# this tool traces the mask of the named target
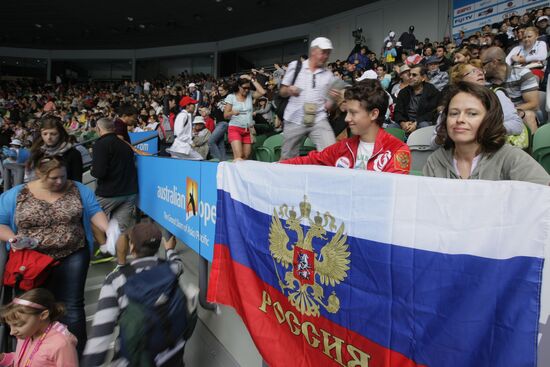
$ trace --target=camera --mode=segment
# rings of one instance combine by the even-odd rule
[[[358,29],[352,31],[352,35],[354,39],[354,41],[356,45],[360,45],[366,43],[365,37],[362,34],[362,28],[358,28]]]

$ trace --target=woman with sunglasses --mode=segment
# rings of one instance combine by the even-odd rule
[[[67,179],[67,168],[62,156],[46,156],[42,153],[33,163],[37,179],[26,184],[17,186],[0,195],[0,241],[9,242],[24,238],[31,239],[38,243],[36,250],[49,256],[60,262],[57,266],[53,267],[44,286],[52,292],[57,300],[65,304],[67,311],[65,316],[61,320],[78,339],[77,349],[80,356],[86,343],[86,321],[84,309],[84,288],[94,241],[91,228],[93,224],[105,233],[108,227],[107,218],[97,201],[94,192],[79,182]]]
[[[234,159],[242,159],[246,160],[250,156],[252,141],[251,130],[254,124],[253,115],[253,109],[254,101],[265,94],[265,90],[255,79],[248,75],[242,75],[237,81],[233,88],[233,93],[229,94],[225,100],[226,104],[224,108],[224,118],[229,119],[228,138],[232,148]],[[250,93],[252,83],[255,88],[254,93]]]
[[[461,81],[469,82],[483,86],[486,84],[485,75],[483,71],[481,63],[477,60],[473,60],[469,62],[455,65],[451,70],[450,74],[451,84],[455,84]],[[500,103],[504,116],[504,126],[508,135],[518,135],[522,133],[524,129],[524,125],[521,118],[518,114],[514,104],[502,89],[495,89],[494,91]]]

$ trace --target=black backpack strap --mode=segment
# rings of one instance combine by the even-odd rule
[[[302,66],[302,62],[299,58],[297,61],[297,63],[293,78],[291,86],[292,85],[294,85],[296,81],[297,77],[301,70]]]

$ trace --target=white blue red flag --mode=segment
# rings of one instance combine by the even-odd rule
[[[233,306],[240,314],[263,358],[271,366],[359,366],[500,367],[537,366],[537,345],[541,310],[542,279],[545,249],[550,242],[550,188],[529,183],[450,180],[320,167],[243,162],[236,164],[219,164],[216,242],[208,296],[209,301]]]

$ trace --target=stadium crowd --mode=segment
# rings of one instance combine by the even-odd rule
[[[487,25],[467,37],[462,31],[456,39],[445,37],[440,41],[416,38],[413,25],[399,36],[390,30],[379,53],[358,42],[346,60],[331,60],[332,41],[321,36],[313,40],[308,54],[287,64],[249,70],[224,78],[184,73],[171,79],[115,82],[43,82],[35,80],[0,81],[0,139],[4,193],[0,198],[0,240],[13,243],[34,238],[38,250],[61,262],[44,286],[53,293],[22,295],[11,307],[26,307],[29,314],[45,315],[32,331],[19,331],[21,338],[44,334],[53,327],[65,349],[63,366],[76,365],[83,354],[83,365],[102,365],[119,311],[128,304],[121,293],[124,272],[109,275],[102,290],[100,308],[106,312],[94,322],[90,341],[86,344],[83,290],[86,273],[75,269],[86,268],[95,247],[105,251],[109,229],[108,218],[116,218],[123,234],[116,245],[117,262],[125,264],[127,253],[137,257],[136,273],[156,264],[155,254],[160,246],[160,234],[145,226],[132,229],[133,211],[138,190],[133,154],[145,154],[131,145],[128,132],[157,131],[160,143],[158,156],[198,160],[261,159],[256,149],[270,136],[281,136],[280,157],[272,152],[271,160],[287,164],[314,164],[408,174],[414,157],[407,143],[421,129],[431,127],[428,143],[433,151],[423,168],[423,175],[448,178],[530,181],[548,186],[550,176],[530,154],[533,134],[547,122],[548,51],[550,7],[519,16],[515,15],[498,24]],[[88,167],[99,182],[95,194],[80,182]],[[19,322],[12,309],[3,309],[0,317],[18,331]],[[170,240],[164,246],[179,275],[183,269]],[[3,353],[0,365],[27,354],[27,344],[18,345],[16,356]],[[181,366],[181,354],[171,354],[164,366]],[[65,317],[52,297],[65,304]],[[304,151],[306,137],[314,145]],[[69,327],[65,329],[54,323],[59,319]]]

